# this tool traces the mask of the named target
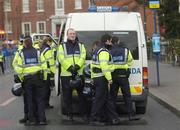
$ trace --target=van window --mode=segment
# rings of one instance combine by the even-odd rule
[[[77,31],[77,37],[78,37],[80,42],[84,44],[87,50],[87,60],[90,60],[91,58],[92,44],[96,41],[100,41],[102,35],[104,35],[106,33],[111,34],[109,35],[115,36],[119,38],[121,44],[123,44],[123,46],[129,48],[131,50],[134,60],[138,60],[139,58],[138,42],[137,33],[136,31]]]

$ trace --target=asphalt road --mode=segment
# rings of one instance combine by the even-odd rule
[[[102,130],[136,130],[180,130],[180,119],[175,115],[167,109],[161,105],[151,98],[149,96],[148,100],[148,104],[147,111],[145,115],[141,115],[141,120],[132,122],[127,121],[127,119],[123,117],[121,120],[121,124],[117,126],[90,126],[82,122],[79,118],[75,118],[75,120],[73,123],[68,121],[63,118],[62,117],[60,113],[60,102],[58,97],[53,94],[51,98],[51,104],[53,104],[55,108],[50,110],[47,110],[46,113],[48,122],[48,126],[34,126],[28,127],[18,123],[18,120],[23,117],[23,102],[22,98],[17,98],[12,95],[10,91],[11,85],[13,84],[12,81],[13,78],[12,75],[8,75],[4,76],[0,76],[0,130],[37,130],[41,129],[46,130],[59,130],[57,129],[66,130],[88,130],[92,129],[97,130],[95,129]]]

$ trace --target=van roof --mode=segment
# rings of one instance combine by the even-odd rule
[[[102,12],[90,13],[87,12],[83,13],[70,13],[67,18],[71,18],[70,23],[70,27],[74,28],[79,31],[84,31],[85,29],[88,31],[93,31],[114,30],[122,30],[126,31],[126,30],[130,31],[130,30],[134,31],[139,29],[139,25],[140,13],[134,12],[107,12],[107,13]]]

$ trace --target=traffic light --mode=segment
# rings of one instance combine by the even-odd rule
[[[4,30],[0,30],[0,40],[5,40],[5,34],[6,34]]]

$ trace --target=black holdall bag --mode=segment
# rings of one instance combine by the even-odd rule
[[[72,75],[70,82],[70,87],[73,89],[80,89],[82,85],[82,80],[80,76],[78,75]]]

